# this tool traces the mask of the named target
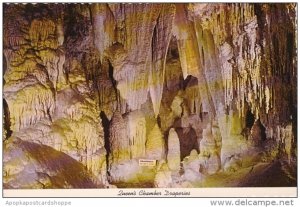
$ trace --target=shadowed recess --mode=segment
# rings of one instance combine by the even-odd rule
[[[14,141],[14,146],[21,149],[24,153],[28,154],[29,157],[37,162],[39,166],[41,166],[45,173],[50,175],[51,185],[46,188],[61,188],[66,187],[66,185],[70,188],[96,188],[101,186],[95,184],[92,179],[90,174],[83,165],[69,156],[64,153],[57,151],[50,147],[44,145],[40,145],[35,143],[24,141],[18,139]]]

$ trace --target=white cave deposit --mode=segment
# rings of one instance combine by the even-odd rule
[[[128,4],[124,3],[60,4],[3,4],[3,184],[5,189],[60,188],[95,188],[164,187],[168,188],[203,187],[248,187],[297,186],[297,78],[296,3],[206,3],[187,3],[183,4],[161,3]]]

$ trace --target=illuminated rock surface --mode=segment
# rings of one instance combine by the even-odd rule
[[[242,186],[296,186],[297,116],[296,4],[250,4],[246,3],[176,4],[4,4],[3,57],[4,84],[3,91],[3,130],[4,164],[3,179],[5,188],[91,188],[116,187],[189,187]],[[258,182],[265,177],[265,182]]]

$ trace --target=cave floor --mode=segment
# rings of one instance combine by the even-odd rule
[[[276,160],[276,161],[265,163],[267,162],[258,162],[253,165],[242,168],[234,172],[219,172],[215,174],[207,176],[205,180],[197,187],[293,187],[297,186],[297,182],[296,178],[297,172],[295,171],[296,167],[290,167],[286,161],[282,161]]]
[[[288,165],[287,161],[276,160],[272,162],[258,162],[251,165],[246,166],[234,172],[225,172],[221,171],[212,175],[206,176],[202,183],[193,183],[194,188],[221,187],[297,187],[297,174],[295,166]],[[153,188],[154,186],[152,178],[154,178],[154,174],[150,175],[149,173],[148,179],[130,183],[113,183],[119,188]],[[294,165],[295,163],[291,164]]]

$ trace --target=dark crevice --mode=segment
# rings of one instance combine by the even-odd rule
[[[11,127],[10,117],[10,113],[9,110],[8,105],[5,99],[3,99],[3,107],[4,117],[4,121],[3,126],[6,131],[5,139],[7,139],[11,136],[12,132]]]
[[[109,155],[111,151],[110,152],[109,136],[109,130],[110,122],[106,115],[103,111],[101,111],[100,116],[102,123],[102,125],[104,133],[104,146],[106,150],[107,154],[106,152],[106,162],[108,168],[108,163]]]
[[[195,86],[198,86],[198,79],[195,77],[191,75],[186,76],[188,77],[183,81],[183,87],[185,91],[186,89],[187,88]]]
[[[166,63],[165,76],[163,94],[163,99],[168,96],[171,95],[170,99],[172,99],[172,93],[181,89],[183,89],[183,84],[184,80],[180,62],[179,51],[177,43],[177,40],[175,36],[172,36],[172,37],[169,44],[167,52]],[[174,70],[176,70],[176,74],[175,72]],[[169,94],[166,93],[171,93]]]
[[[157,39],[157,28],[159,16],[156,22],[156,24],[153,31],[152,36],[151,47],[152,51],[151,55],[152,53],[152,61],[155,61],[156,59],[155,55],[157,55],[157,51],[156,53],[157,47],[158,42],[157,44],[158,40]]]
[[[117,83],[113,76],[114,69],[112,65],[108,59],[109,72],[108,70],[109,74],[109,77],[112,83],[115,90],[117,90]]]
[[[176,59],[179,59],[179,54],[178,49],[171,48],[170,51],[171,56]]]
[[[181,160],[190,155],[191,151],[195,149],[199,154],[199,144],[198,142],[196,133],[194,129],[192,128],[182,128],[180,127],[175,129],[178,135],[180,143],[180,154]]]
[[[267,137],[266,134],[266,129],[261,122],[259,118],[257,121],[258,123],[259,129],[260,127],[261,135],[261,140],[264,141],[265,141]]]
[[[253,125],[255,121],[255,117],[250,110],[248,110],[246,116],[245,120],[245,124],[247,128],[251,129],[251,128]]]
[[[52,122],[52,116],[51,118],[50,108],[47,109],[47,114],[50,121]]]
[[[5,57],[4,54],[2,58],[3,62],[3,74],[2,72],[3,77],[5,76],[4,75],[7,69],[7,62]],[[5,84],[5,81],[2,82]],[[4,78],[2,79],[4,80]]]
[[[257,119],[254,123],[251,129],[251,135],[252,139],[254,142],[256,146],[261,146],[262,142],[264,142],[266,139],[266,129],[261,122],[260,119]]]
[[[108,60],[107,59],[108,63],[108,71],[109,79],[111,80],[115,93],[117,100],[117,110],[122,111],[121,106],[121,99],[120,94],[117,88],[117,82],[114,78],[113,73],[114,75],[114,69],[110,61]]]
[[[167,56],[167,60],[172,59],[178,59],[178,60],[180,59],[179,54],[178,46],[177,44],[177,40],[175,36],[172,36],[168,47]]]
[[[161,119],[159,115],[157,117],[157,123],[159,127],[160,129],[161,127]]]

